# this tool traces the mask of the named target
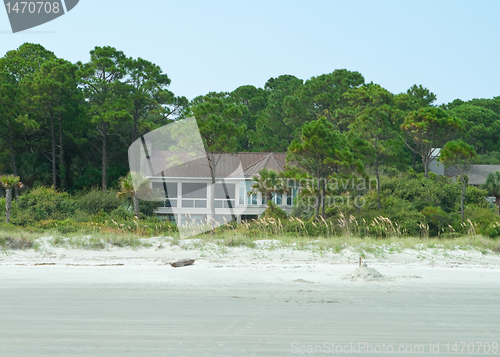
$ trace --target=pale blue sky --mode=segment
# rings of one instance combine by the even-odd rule
[[[183,95],[189,98],[212,91],[231,91],[241,85],[251,84],[262,87],[269,78],[289,73],[305,80],[341,68],[359,71],[367,81],[378,83],[395,93],[404,91],[414,84],[422,84],[437,94],[439,104],[456,99],[489,98],[500,95],[499,47],[500,29],[500,1],[421,0],[417,1],[397,0],[392,1],[276,0],[178,0],[80,0],[79,5],[65,16],[26,32],[12,34],[5,10],[0,11],[0,56],[26,42],[39,43],[59,56],[74,62],[88,60],[90,50],[97,45],[109,45],[123,51],[128,56],[145,58],[159,65],[172,80],[171,90],[177,95]]]

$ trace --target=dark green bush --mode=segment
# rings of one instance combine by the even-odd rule
[[[101,211],[106,213],[110,213],[119,208],[123,204],[123,200],[116,197],[117,191],[112,190],[108,190],[104,192],[100,190],[93,189],[87,193],[82,195],[77,199],[78,203],[78,208],[89,215],[96,214]]]
[[[474,230],[476,234],[483,234],[492,237],[496,237],[500,235],[500,217],[492,208],[488,208],[473,206],[469,206],[465,208],[466,226],[466,230],[468,231],[463,233],[470,233],[470,223],[474,224]]]
[[[148,201],[139,200],[139,204],[141,216],[142,218],[151,217],[156,217],[155,210],[163,204],[162,202]],[[133,207],[133,203],[131,198],[127,201],[131,207],[132,205]]]
[[[489,205],[485,198],[489,196],[488,195],[486,191],[473,186],[468,186],[466,190],[465,201],[463,202],[467,205],[476,205],[480,207],[487,208]]]
[[[115,219],[116,220],[124,220],[133,219],[135,215],[134,211],[133,206],[123,204],[116,209],[111,212],[110,214],[111,218]]]
[[[13,211],[12,224],[25,226],[34,224],[35,222],[47,220],[64,220],[72,216],[77,208],[77,203],[68,193],[56,191],[52,188],[45,187],[41,187],[32,190],[26,193],[13,203]]]
[[[134,217],[132,198],[116,198],[117,190],[109,190],[105,191],[93,189],[93,190],[81,195],[77,198],[78,204],[78,208],[83,212],[89,215],[94,215],[102,212],[126,219]],[[152,202],[139,200],[139,203],[141,215],[141,219],[150,216],[155,216],[155,210],[160,206],[161,202]]]
[[[287,215],[285,211],[271,201],[268,202],[268,207],[264,212],[261,217],[278,219],[284,220],[287,219]]]
[[[300,196],[295,205],[293,206],[292,211],[292,216],[295,217],[299,218],[303,220],[307,220],[314,216],[314,210],[312,206],[307,203],[308,198]]]
[[[451,223],[450,216],[449,214],[445,212],[439,207],[428,206],[423,209],[421,213],[426,217],[429,227],[429,236],[437,236],[441,231]]]
[[[381,190],[383,195],[396,197],[412,203],[413,209],[419,212],[428,206],[439,207],[445,212],[451,213],[456,211],[459,206],[461,194],[460,186],[444,176],[440,176],[430,173],[429,178],[425,178],[422,174],[405,173],[397,177],[381,180]]]
[[[78,190],[84,190],[97,187],[101,187],[102,179],[102,169],[99,167],[93,167],[87,166],[80,174],[75,177],[73,185],[73,189]],[[128,168],[125,166],[120,166],[108,165],[108,187],[113,188],[118,188],[118,182],[119,178],[124,176],[127,174]]]

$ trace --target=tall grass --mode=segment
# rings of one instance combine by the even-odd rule
[[[370,220],[358,219],[351,215],[339,214],[337,218],[317,221],[306,221],[293,217],[284,219],[268,217],[238,224],[230,222],[211,231],[195,236],[203,243],[215,243],[222,246],[231,247],[244,246],[252,248],[257,246],[259,240],[275,240],[274,246],[288,246],[297,249],[315,249],[321,251],[329,250],[339,252],[346,248],[365,247],[396,246],[400,249],[420,247],[430,248],[441,247],[448,249],[460,248],[467,249],[473,247],[482,251],[500,252],[500,240],[485,237],[477,233],[477,224],[469,220],[463,223],[461,229],[467,233],[461,236],[450,226],[440,231],[438,237],[429,237],[429,225],[420,224],[419,236],[410,236],[398,224],[383,216],[374,217]],[[95,220],[85,223],[47,221],[41,225],[46,229],[15,228],[11,225],[0,225],[0,246],[4,249],[37,249],[37,238],[52,236],[51,244],[59,247],[93,249],[108,249],[114,247],[130,247],[135,249],[152,245],[141,238],[151,237],[173,237],[171,244],[182,245],[175,227],[169,223],[154,219],[149,221],[133,219],[120,221],[113,218],[94,216]]]

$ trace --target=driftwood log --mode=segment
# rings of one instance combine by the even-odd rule
[[[183,259],[173,262],[168,263],[173,267],[181,267],[191,265],[196,261],[193,259]]]

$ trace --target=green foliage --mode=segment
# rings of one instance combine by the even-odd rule
[[[477,155],[475,150],[473,146],[466,143],[460,139],[456,140],[447,142],[443,148],[440,153],[439,161],[445,164],[458,167],[463,171],[467,171],[472,163],[472,162]]]
[[[196,118],[201,137],[206,150],[212,154],[231,153],[236,151],[238,142],[237,138],[243,133],[246,128],[244,124],[236,124],[246,111],[246,107],[240,104],[234,104],[224,96],[218,96],[215,92],[206,96],[195,98],[192,103],[191,109],[193,114]]]
[[[243,112],[243,117],[237,121],[247,127],[245,135],[241,135],[238,139],[238,151],[247,151],[245,152],[260,151],[255,146],[255,142],[258,141],[256,130],[260,129],[257,124],[258,119],[262,114],[266,107],[269,93],[265,90],[261,88],[257,88],[251,85],[245,85],[239,87],[230,93],[228,100],[236,104],[243,105],[247,108]]]
[[[209,93],[190,102],[169,92],[170,79],[157,65],[141,58],[134,59],[111,47],[95,47],[90,53],[90,61],[76,65],[57,57],[41,45],[26,43],[0,59],[0,170],[20,176],[19,182],[10,177],[4,179],[6,198],[0,202],[8,217],[13,196],[21,195],[18,201],[13,201],[14,224],[32,225],[42,229],[86,229],[89,221],[99,222],[102,229],[111,229],[106,221],[127,222],[121,230],[140,229],[133,215],[150,222],[159,202],[132,201],[138,196],[135,188],[119,186],[119,178],[127,174],[127,146],[144,133],[194,113],[211,161],[217,154],[244,151],[288,151],[295,175],[313,177],[315,184],[309,191],[301,193],[301,198],[315,198],[320,203],[322,196],[362,194],[366,200],[364,208],[316,204],[316,220],[322,205],[326,219],[340,224],[335,234],[354,232],[350,225],[359,220],[358,234],[362,233],[361,220],[378,238],[397,233],[391,222],[397,222],[401,234],[437,234],[449,223],[458,232],[467,233],[473,225],[462,226],[456,214],[460,204],[460,185],[427,172],[433,148],[442,147],[441,160],[462,169],[463,209],[480,223],[477,229],[491,236],[497,236],[498,225],[491,223],[496,217],[484,199],[485,191],[466,185],[464,173],[471,161],[482,164],[500,164],[500,97],[490,99],[456,100],[446,105],[435,106],[436,95],[426,88],[414,85],[404,93],[394,94],[376,84],[366,83],[361,73],[341,69],[305,80],[289,75],[269,79],[262,88],[244,85],[229,93]],[[353,175],[364,176],[368,171],[383,175],[380,195],[370,192],[329,192],[322,186],[322,178]],[[290,230],[308,235],[334,233],[311,219],[312,207],[299,200],[292,213],[302,221],[292,220]],[[500,176],[492,174],[484,188],[489,194],[496,196],[500,207]],[[258,191],[265,197],[280,191],[276,184],[263,184],[256,181]],[[265,212],[265,217],[286,219],[278,207]],[[74,193],[75,197],[40,186],[48,183]],[[400,173],[411,165],[415,171],[424,171],[428,179],[414,173]],[[14,190],[21,180],[31,191]],[[116,188],[131,197],[116,199]],[[102,192],[88,189],[99,186],[110,191]],[[474,159],[473,150],[482,154]],[[405,134],[407,147],[402,145]]]
[[[428,206],[423,209],[421,213],[426,217],[429,228],[429,234],[432,236],[436,236],[446,227],[450,224],[450,216],[439,207]]]
[[[299,218],[303,220],[307,220],[312,219],[310,218],[314,216],[314,211],[304,200],[300,199],[298,199],[296,204],[293,206],[291,216]],[[328,210],[327,213],[328,215]]]
[[[154,211],[163,204],[162,202],[154,201],[147,201],[141,200],[140,199],[139,204],[141,215],[141,217],[144,218],[149,217],[149,219],[156,216],[155,215]]]
[[[50,167],[49,163],[43,160],[39,154],[35,153],[23,153],[20,158],[20,162],[18,171],[21,178],[23,178],[23,182],[27,187],[31,188],[46,185],[50,185],[50,181],[51,177]]]
[[[452,114],[460,118],[464,121],[464,140],[473,146],[475,150],[481,153],[485,153],[489,151],[495,151],[498,147],[500,122],[498,114],[492,110],[481,106],[474,105],[470,103],[466,103],[455,107],[451,110]]]
[[[73,182],[73,186],[74,190],[88,190],[100,186],[102,179],[102,174],[101,167],[93,167],[89,166],[82,170],[81,174],[76,177]],[[119,178],[125,175],[128,171],[128,167],[124,167],[115,165],[110,165],[108,168],[108,187],[113,188],[119,188]]]
[[[123,204],[123,200],[116,198],[117,192],[112,190],[103,191],[94,189],[85,194],[81,195],[77,200],[78,204],[78,208],[84,212],[90,215],[99,213],[101,211],[106,213],[110,213],[119,208]]]
[[[489,208],[480,207],[474,206],[470,206],[465,209],[466,215],[470,221],[473,227],[467,231],[462,232],[468,234],[474,233],[477,234],[482,234],[486,236],[492,237],[496,237],[500,236],[500,218],[498,214],[493,209]]]
[[[251,191],[247,192],[249,197],[253,194],[260,194],[264,198],[266,203],[271,204],[272,195],[277,193],[282,194],[289,191],[288,187],[286,185],[286,180],[282,175],[277,172],[273,170],[267,169],[262,169],[257,176],[252,177],[253,183],[251,187]]]
[[[415,210],[420,212],[427,206],[441,207],[442,210],[449,213],[455,212],[458,208],[460,193],[460,187],[444,176],[430,175],[428,180],[421,174],[406,173],[399,176],[382,181],[382,193],[384,197],[393,196],[411,202]]]
[[[16,187],[22,187],[19,176],[9,175],[2,175],[4,176],[0,176],[0,184],[1,184],[3,188],[10,190],[15,188]]]
[[[442,163],[453,166],[457,171],[457,178],[460,182],[462,187],[461,206],[461,216],[463,222],[465,220],[464,209],[464,202],[467,185],[467,174],[471,167],[473,160],[477,155],[473,146],[466,143],[459,139],[460,140],[450,141],[441,150],[439,159]]]
[[[483,187],[490,195],[496,197],[496,198],[500,198],[500,172],[496,171],[498,172],[488,174],[486,182]]]
[[[472,186],[468,186],[466,190],[465,198],[465,202],[467,205],[481,207],[481,208],[485,208],[489,206],[489,205],[485,198],[489,195],[488,194],[486,190]]]
[[[427,224],[426,218],[415,206],[413,202],[401,197],[394,195],[382,195],[382,211],[377,210],[377,199],[376,194],[372,193],[366,197],[366,204],[360,215],[353,213],[357,216],[366,220],[364,221],[369,221],[378,216],[383,216],[398,224],[401,234],[412,236],[420,236],[420,224]],[[386,183],[384,180],[384,184],[381,186],[384,188]]]
[[[300,139],[293,140],[287,152],[287,163],[300,169],[317,180],[317,186],[316,193],[318,205],[316,211],[316,220],[319,216],[319,207],[323,205],[323,212],[325,207],[321,202],[322,191],[325,191],[324,180],[331,175],[343,168],[348,167],[354,162],[354,158],[351,152],[347,146],[347,137],[343,134],[336,130],[332,124],[323,117],[319,119],[303,125]]]
[[[91,122],[96,128],[92,134],[101,140],[102,175],[101,188],[106,191],[108,185],[107,176],[108,154],[108,145],[109,135],[127,122],[132,120],[132,117],[127,109],[129,109],[130,103],[127,99],[127,94],[130,89],[123,80],[127,73],[126,63],[127,59],[123,52],[109,46],[97,47],[90,52],[91,56],[90,62],[84,64],[79,63],[78,75],[81,79],[81,83],[88,110],[87,114]]]
[[[498,151],[493,151],[483,155],[477,155],[477,156],[474,160],[474,164],[489,165],[500,165],[500,152]]]
[[[407,145],[413,152],[421,157],[425,170],[425,176],[427,177],[432,156],[434,153],[434,148],[438,148],[458,132],[463,129],[463,121],[458,118],[450,116],[443,108],[428,107],[411,112],[405,117],[404,122],[401,126],[401,130],[406,131],[406,141]]]
[[[289,120],[289,103],[294,100],[293,96],[298,89],[303,85],[303,80],[291,75],[283,75],[276,78],[270,78],[264,86],[266,92],[267,100],[266,106],[258,116],[255,126],[255,133],[251,133],[250,139],[253,146],[257,151],[278,152],[285,152],[299,130],[300,125]]]
[[[44,187],[40,187],[30,191],[19,198],[13,205],[14,217],[12,223],[23,226],[31,225],[39,221],[54,220],[64,220],[72,216],[78,207],[77,203],[68,193],[57,191],[52,188]]]
[[[262,217],[268,218],[272,218],[276,219],[285,220],[288,216],[284,210],[277,206],[271,201],[268,201],[268,208],[266,209],[262,215]]]

